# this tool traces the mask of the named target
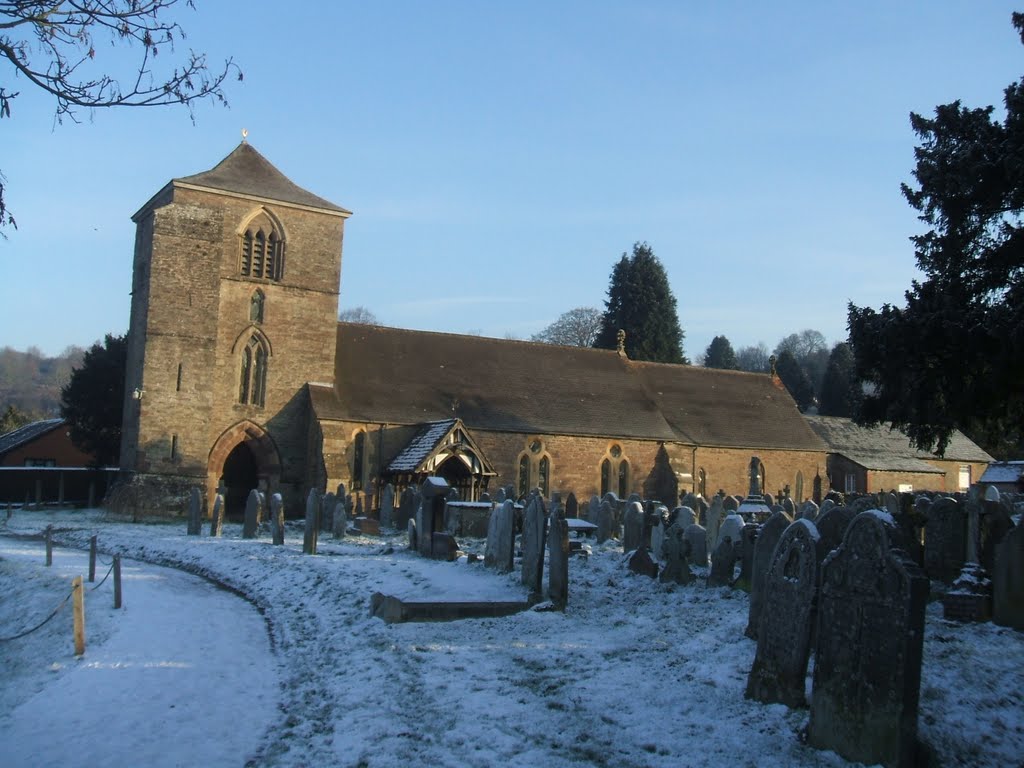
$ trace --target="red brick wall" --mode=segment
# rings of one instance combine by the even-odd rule
[[[92,466],[93,460],[92,456],[81,451],[73,445],[67,433],[68,428],[62,425],[38,437],[34,440],[7,453],[0,460],[0,466],[25,466],[25,459],[54,459],[56,467],[87,467]]]

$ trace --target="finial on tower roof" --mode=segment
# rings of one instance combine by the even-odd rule
[[[617,334],[617,353],[621,356],[626,357],[625,344],[626,333],[624,330],[620,329]]]
[[[247,138],[248,134],[248,130],[246,128],[242,128],[241,132],[242,138],[242,143],[246,143]]]

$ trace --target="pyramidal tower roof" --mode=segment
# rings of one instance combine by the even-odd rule
[[[349,211],[299,187],[289,179],[247,142],[243,141],[227,156],[211,169],[197,174],[175,179],[173,183],[222,191],[336,212],[349,216]]]

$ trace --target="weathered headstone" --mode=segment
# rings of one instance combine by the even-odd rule
[[[707,513],[705,526],[707,538],[706,547],[706,552],[712,553],[717,546],[720,526],[725,516],[724,498],[716,495]]]
[[[819,534],[818,549],[819,561],[823,562],[826,556],[841,545],[847,527],[854,518],[854,514],[846,506],[833,506],[818,517],[816,525]]]
[[[805,705],[805,682],[810,650],[817,584],[816,528],[810,520],[800,519],[784,529],[772,554],[761,588],[762,608],[759,612],[757,632],[757,650],[753,666],[748,677],[746,696],[765,703],[781,703],[793,708]]]
[[[400,498],[399,505],[394,522],[396,527],[400,529],[406,528],[409,520],[414,518],[420,504],[418,489],[414,486],[407,486],[402,492]]]
[[[579,514],[579,503],[574,493],[570,492],[566,498],[565,505],[565,518],[577,518]]]
[[[694,577],[689,568],[688,559],[690,552],[690,544],[686,538],[684,529],[678,520],[666,529],[664,538],[663,549],[665,565],[660,575],[660,581],[665,582],[673,582],[679,584],[687,584],[693,581]]]
[[[783,511],[787,514],[792,518],[796,515],[796,507],[792,499],[786,496],[782,501]]]
[[[628,560],[627,564],[630,571],[636,574],[647,576],[653,579],[658,577],[659,569],[659,565],[652,557],[649,549],[645,546],[641,546],[628,554]]]
[[[603,543],[613,537],[616,531],[615,512],[611,503],[606,499],[600,503],[599,510],[597,540],[599,544]]]
[[[598,525],[600,514],[601,500],[595,495],[593,495],[590,500],[587,507],[586,518],[589,522],[595,525]]]
[[[807,519],[813,522],[816,521],[820,511],[819,507],[813,500],[809,499],[799,506],[798,518]]]
[[[222,533],[224,516],[224,499],[222,493],[216,493],[213,508],[211,515],[210,535],[213,537],[220,537]]]
[[[329,491],[321,497],[320,504],[320,531],[325,533],[333,531],[334,527],[334,511],[336,504],[336,495]]]
[[[631,552],[644,544],[643,538],[644,526],[644,510],[639,501],[632,501],[627,506],[623,522],[623,534],[622,543],[624,552]]]
[[[484,562],[487,567],[491,567],[501,573],[506,573],[512,571],[514,556],[514,527],[515,505],[511,500],[506,500],[503,504],[495,508],[489,522]]]
[[[997,624],[1024,631],[1024,523],[1006,533],[995,549],[994,566],[992,572],[993,604],[993,621]]]
[[[304,536],[303,545],[303,553],[309,555],[313,555],[317,554],[317,543],[319,528],[320,499],[316,489],[311,488],[307,496],[306,502]]]
[[[333,534],[335,539],[344,538],[346,534],[348,523],[344,502],[336,499],[332,515],[332,520]]]
[[[665,537],[666,523],[665,519],[660,515],[655,515],[651,526],[649,535],[651,556],[656,562],[660,562],[664,557],[664,552],[663,550]]]
[[[242,538],[247,539],[257,538],[260,513],[260,497],[259,493],[256,489],[252,489],[247,498],[245,509]]]
[[[188,523],[187,528],[187,535],[194,536],[200,536],[202,525],[202,495],[199,487],[193,487],[190,492],[189,501]]]
[[[980,523],[980,549],[979,556],[981,564],[990,574],[994,572],[997,546],[1014,526],[1009,513],[998,500],[985,500],[983,507],[983,512]]]
[[[522,543],[522,583],[529,591],[530,595],[540,595],[542,591],[544,562],[546,514],[542,500],[538,497],[532,500],[524,512]]]
[[[725,496],[722,501],[722,507],[725,514],[730,514],[736,512],[743,501],[742,497],[732,496]]]
[[[451,562],[458,558],[458,543],[454,536],[445,532],[434,532],[432,535],[431,550],[430,554],[431,558]]]
[[[708,566],[707,534],[706,530],[698,524],[693,524],[688,526],[684,530],[684,537],[689,546],[688,562],[696,566],[703,568]]]
[[[494,499],[495,503],[499,505],[503,503],[507,499],[505,487],[499,487],[495,495]]]
[[[567,521],[559,514],[554,514],[549,519],[548,542],[548,599],[560,610],[564,610],[568,602],[569,588],[568,564],[570,553],[570,548]]]
[[[734,544],[738,546],[741,540],[740,533],[746,523],[742,517],[735,514],[727,516],[722,522],[718,532],[718,539],[715,544],[727,537],[731,539]]]
[[[685,530],[688,526],[697,522],[697,514],[693,508],[686,506],[679,506],[674,510],[670,519],[672,523],[680,526],[681,530]]]
[[[409,550],[417,551],[418,547],[418,539],[416,527],[416,522],[414,518],[410,518],[407,522],[406,526],[407,530],[407,540]]]
[[[748,622],[745,632],[746,636],[756,640],[761,613],[764,602],[764,585],[775,549],[783,533],[792,522],[785,513],[775,513],[760,527],[754,546],[751,590],[748,613]]]
[[[285,531],[284,524],[285,520],[283,500],[281,493],[273,493],[270,499],[270,519],[273,545],[283,545],[285,538]]]
[[[931,504],[925,529],[925,548],[924,555],[925,571],[929,577],[950,584],[957,578],[965,562],[966,540],[966,517],[962,505],[951,497],[943,497],[936,500]]]
[[[741,566],[739,576],[734,580],[733,587],[749,592],[751,588],[753,579],[753,571],[754,549],[759,525],[754,523],[746,523],[740,531],[739,557]]]
[[[890,547],[896,529],[882,514],[869,511],[856,516],[847,529],[841,545],[823,562],[818,608],[817,637],[808,740],[813,747],[834,751],[848,760],[890,766],[914,765],[925,612],[929,586],[927,578],[900,550]]]
[[[733,580],[736,557],[736,546],[728,536],[722,538],[711,555],[711,565],[706,584],[710,587],[730,586]]]

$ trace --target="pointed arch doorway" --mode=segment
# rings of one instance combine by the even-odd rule
[[[238,520],[243,516],[246,500],[251,490],[255,488],[268,495],[276,491],[280,483],[280,472],[281,464],[277,448],[267,431],[253,422],[246,420],[236,424],[224,432],[216,441],[209,455],[207,471],[207,490],[211,510],[218,486],[223,482],[226,518]]]

